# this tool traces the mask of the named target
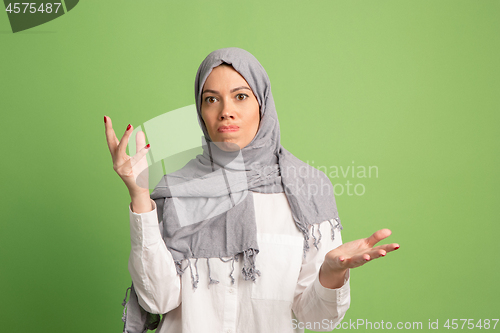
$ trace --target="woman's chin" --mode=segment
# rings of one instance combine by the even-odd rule
[[[236,143],[234,142],[224,141],[222,142],[214,142],[216,146],[220,149],[224,151],[230,152],[237,151],[241,149],[240,146]]]

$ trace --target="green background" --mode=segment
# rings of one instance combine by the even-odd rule
[[[120,332],[123,293],[130,283],[127,265],[129,252],[128,191],[114,171],[104,134],[103,115],[110,116],[119,138],[129,122],[135,127],[160,114],[194,103],[194,77],[199,64],[211,50],[235,45],[252,52],[268,71],[280,120],[283,146],[302,160],[325,166],[378,166],[378,178],[332,177],[332,183],[363,183],[364,195],[337,195],[338,210],[344,226],[343,241],[365,237],[385,226],[393,231],[390,241],[402,244],[398,251],[351,272],[352,304],[344,320],[365,319],[374,322],[421,321],[427,327],[429,319],[443,325],[447,318],[499,318],[499,177],[500,0],[407,0],[279,1],[106,1],[81,1],[70,13],[36,28],[13,34],[6,13],[0,13],[0,105],[2,125],[0,257],[0,332],[33,330],[39,332]]]

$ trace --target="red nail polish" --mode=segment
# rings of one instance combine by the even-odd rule
[[[104,116],[104,123],[108,122],[107,121],[106,116]]]
[[[130,123],[127,127],[127,132],[131,127]]]
[[[395,247],[395,250],[399,249],[400,246],[396,246],[398,247]]]
[[[147,144],[145,148],[147,149],[150,148],[150,144]]]

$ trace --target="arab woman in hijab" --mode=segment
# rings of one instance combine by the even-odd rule
[[[340,223],[331,182],[325,174],[298,159],[281,145],[279,123],[267,73],[254,56],[240,48],[224,48],[210,53],[200,65],[195,80],[195,96],[199,124],[203,132],[203,152],[176,172],[164,175],[152,193],[137,184],[138,170],[147,168],[145,155],[150,148],[140,131],[137,136],[137,154],[132,157],[126,156],[125,149],[133,129],[130,124],[120,141],[116,138],[109,117],[104,116],[107,139],[115,170],[127,185],[131,198],[130,213],[131,247],[129,270],[133,281],[128,302],[124,301],[124,332],[133,333],[157,328],[158,333],[232,332],[236,333],[303,332],[305,328],[317,331],[331,331],[341,321],[350,305],[349,275],[351,270],[400,247],[397,243],[375,246],[378,242],[390,235],[390,229],[379,230],[370,237],[342,244]]]

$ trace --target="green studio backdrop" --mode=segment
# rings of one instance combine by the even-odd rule
[[[421,322],[424,330],[437,321],[441,331],[448,319],[473,319],[473,325],[500,317],[498,240],[499,162],[500,1],[493,0],[250,1],[81,1],[59,18],[13,34],[7,12],[0,13],[0,105],[2,124],[0,259],[0,332],[119,332],[122,328],[122,300],[131,280],[127,268],[129,249],[128,192],[113,168],[104,135],[103,115],[110,116],[119,138],[129,123],[136,127],[157,116],[194,103],[194,78],[198,65],[211,50],[235,45],[253,53],[269,73],[280,121],[283,145],[299,158],[325,170],[335,186],[344,242],[364,237],[381,228],[390,228],[394,234],[386,241],[401,243],[401,249],[351,272],[352,303],[343,322],[363,320],[373,325]]]

